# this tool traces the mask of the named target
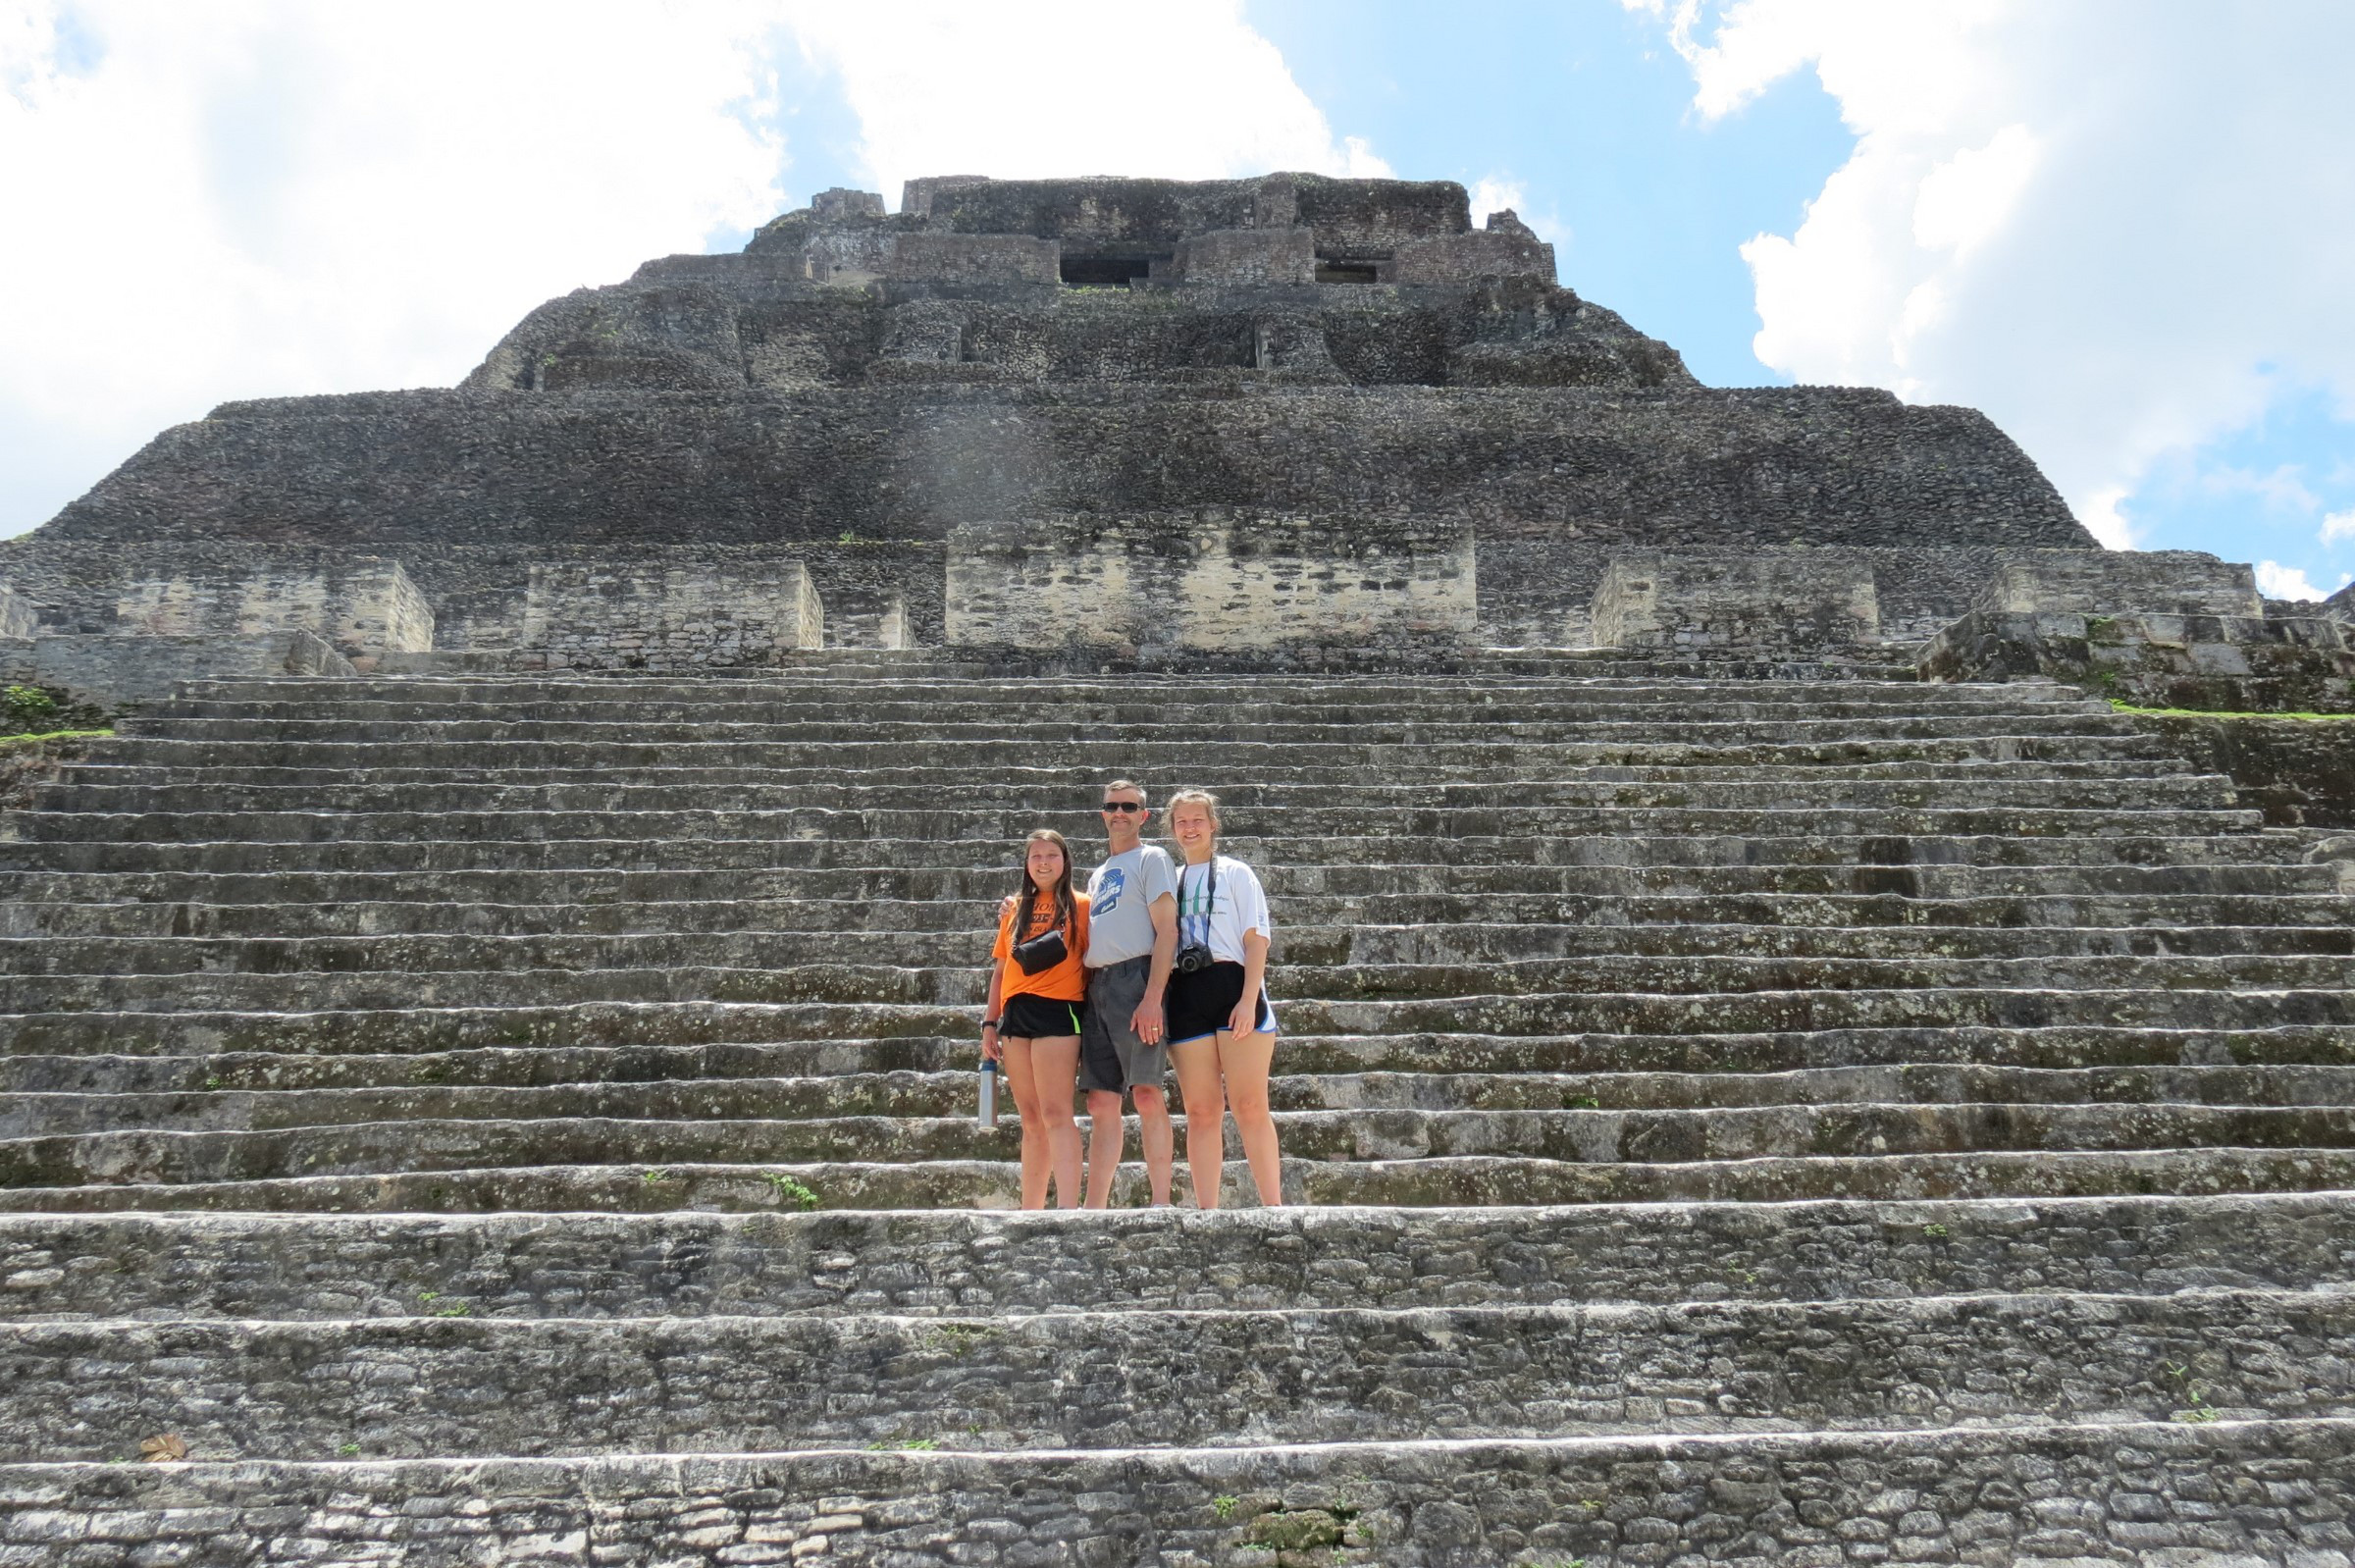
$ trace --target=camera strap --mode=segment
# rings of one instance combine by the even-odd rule
[[[1218,857],[1214,848],[1214,854],[1208,862],[1204,898],[1204,938],[1202,946],[1207,950],[1210,945],[1210,925],[1215,913],[1215,899]],[[1180,918],[1184,914],[1185,871],[1190,867],[1179,862],[1177,883]]]

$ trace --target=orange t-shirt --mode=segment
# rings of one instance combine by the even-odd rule
[[[1000,1002],[1020,994],[1071,1002],[1085,1000],[1086,978],[1083,963],[1088,933],[1088,900],[1086,894],[1075,894],[1073,927],[1066,934],[1068,954],[1064,961],[1036,974],[1026,974],[1011,956],[1016,939],[1012,928],[1021,902],[1019,897],[1002,910],[993,954],[1000,967]],[[1020,940],[1027,941],[1055,927],[1054,905],[1049,898],[1034,899],[1031,920]]]

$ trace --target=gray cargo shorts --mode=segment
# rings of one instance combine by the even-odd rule
[[[1150,974],[1151,957],[1142,956],[1088,971],[1088,1005],[1081,1036],[1079,1080],[1082,1090],[1120,1092],[1140,1086],[1161,1088],[1168,1071],[1168,1047],[1166,1039],[1148,1046],[1132,1031],[1131,1019],[1144,994]]]

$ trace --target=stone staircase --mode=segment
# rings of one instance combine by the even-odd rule
[[[195,686],[99,747],[0,834],[0,1568],[20,1563],[1249,1564],[2090,1559],[2345,1563],[2355,1551],[2355,883],[2122,718],[2060,686],[1924,686],[1843,666],[1755,668],[1532,653],[1386,669],[1029,671],[929,654],[823,655],[763,679],[250,680]],[[1094,788],[1113,772],[1222,789],[1232,849],[1261,868],[1277,910],[1278,1104],[1293,1210],[1008,1216],[1015,1133],[970,1119],[983,933],[1024,829],[1044,823],[1095,844]],[[170,1434],[188,1463],[123,1464]]]

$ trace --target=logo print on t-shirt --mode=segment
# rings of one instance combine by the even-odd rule
[[[1125,871],[1120,867],[1106,866],[1101,873],[1097,891],[1091,899],[1091,919],[1100,919],[1117,910],[1125,887]]]

